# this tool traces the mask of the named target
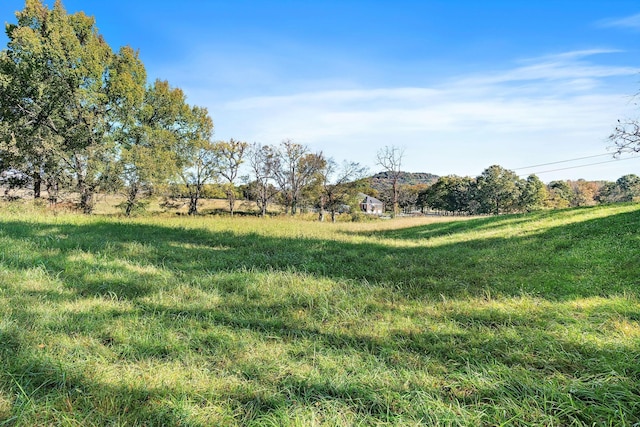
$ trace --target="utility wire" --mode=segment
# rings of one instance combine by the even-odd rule
[[[568,167],[555,169],[536,172],[530,173],[532,174],[529,175],[546,173],[566,170],[585,167],[591,166],[608,163],[628,160],[635,159],[640,159],[640,157],[630,157],[628,158],[622,159],[618,159],[606,161],[587,164]],[[554,163],[550,163],[548,164],[562,163],[560,162],[555,162]]]
[[[570,162],[587,159],[606,156],[610,156],[613,154],[611,153],[607,153],[603,154],[595,155],[565,160],[557,161],[553,162],[540,164],[529,166],[522,167],[514,169],[512,170],[517,170],[528,169],[536,167],[551,165]]]

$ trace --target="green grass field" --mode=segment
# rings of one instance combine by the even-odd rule
[[[428,218],[358,223],[325,224],[276,218],[174,217],[119,218],[37,214],[23,205],[2,205],[0,217],[0,425],[19,426],[193,426],[448,425],[633,426],[640,422],[640,204],[632,204],[463,220]]]

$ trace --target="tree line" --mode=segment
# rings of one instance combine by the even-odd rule
[[[159,79],[148,85],[146,71],[137,51],[128,46],[114,52],[98,31],[95,20],[82,12],[68,14],[59,0],[50,9],[39,0],[27,0],[24,9],[16,14],[17,23],[7,25],[8,46],[0,54],[0,167],[5,188],[30,185],[36,199],[45,191],[51,203],[56,203],[64,191],[78,194],[78,206],[84,213],[91,213],[95,205],[95,195],[100,192],[120,192],[124,197],[121,207],[127,215],[143,207],[150,196],[180,195],[188,199],[188,214],[198,214],[198,203],[212,182],[222,189],[233,215],[238,190],[237,185],[241,165],[248,161],[252,174],[249,190],[265,215],[268,204],[278,197],[287,212],[296,214],[302,201],[313,197],[319,210],[335,213],[364,171],[357,163],[338,164],[321,153],[311,153],[308,147],[288,140],[277,146],[250,145],[242,141],[212,141],[214,124],[206,108],[189,105],[183,91]]]
[[[531,175],[525,179],[518,177],[515,173],[495,164],[484,170],[481,175],[475,178],[450,175],[441,177],[433,185],[414,191],[414,206],[420,210],[429,209],[456,214],[497,214],[519,212],[527,212],[543,209],[552,209],[594,205],[600,203],[610,203],[640,200],[640,177],[633,174],[626,175],[613,182],[577,180],[573,181],[552,181],[545,185],[537,176]]]
[[[315,208],[321,221],[328,213],[334,221],[336,214],[357,202],[356,195],[361,191],[374,192],[364,178],[366,169],[356,162],[338,162],[291,140],[285,140],[276,145],[250,144],[240,140],[213,141],[214,124],[206,108],[188,104],[184,91],[159,78],[151,83],[137,51],[126,45],[115,52],[99,33],[94,19],[81,12],[68,14],[59,0],[50,9],[39,0],[26,0],[25,8],[16,14],[17,22],[6,26],[8,45],[0,54],[0,180],[6,190],[29,186],[35,199],[45,192],[50,203],[55,204],[66,194],[74,193],[79,209],[86,213],[93,211],[98,193],[121,193],[123,202],[119,204],[126,216],[144,208],[151,197],[163,196],[168,204],[178,198],[187,200],[188,214],[197,214],[200,200],[210,195],[212,185],[227,199],[229,211],[233,216],[237,197],[254,200],[263,216],[270,205],[276,203],[291,215],[310,207]],[[476,178],[451,176],[442,177],[430,186],[403,186],[399,181],[404,150],[391,145],[377,152],[377,163],[390,177],[390,190],[372,194],[381,198],[393,214],[414,209],[427,209],[466,214],[493,214],[637,199],[640,195],[637,175],[628,175],[613,183],[569,182],[555,181],[546,186],[534,175],[522,180],[514,172],[492,165]],[[638,151],[638,125],[631,122],[619,126],[611,137],[621,151]]]

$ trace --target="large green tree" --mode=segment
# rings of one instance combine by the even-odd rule
[[[614,183],[608,182],[601,188],[597,197],[600,202],[604,203],[627,202],[640,200],[640,177],[634,174],[628,174],[621,177]]]
[[[14,164],[29,171],[34,176],[34,193],[38,197],[42,180],[63,172],[73,177],[82,210],[88,213],[93,209],[95,191],[108,180],[117,156],[116,142],[111,137],[112,125],[123,118],[120,109],[129,105],[126,99],[137,95],[129,93],[130,86],[124,82],[139,78],[128,74],[139,72],[140,68],[126,65],[141,65],[136,53],[129,49],[114,53],[96,28],[94,19],[81,12],[68,15],[60,0],[50,10],[39,0],[26,0],[25,9],[17,13],[17,23],[7,25],[8,46],[0,56],[0,109],[4,122],[9,124],[2,129],[2,149]]]
[[[620,189],[623,196],[622,201],[637,201],[640,197],[640,177],[634,174],[628,174],[619,178],[616,183]]]
[[[559,180],[551,181],[548,185],[548,197],[546,201],[546,206],[553,208],[565,208],[571,206],[571,200],[573,197],[573,191],[570,185],[565,181]]]
[[[190,108],[186,103],[186,97],[180,89],[172,88],[167,81],[156,80],[153,84],[147,87],[140,102],[125,119],[127,125],[120,128],[120,145],[121,149],[120,162],[125,188],[126,199],[124,203],[125,212],[127,215],[147,197],[153,194],[156,188],[174,180],[179,176],[182,161],[179,153],[194,135],[189,123],[191,112]]]
[[[441,177],[433,184],[418,195],[418,201],[420,205],[432,207],[432,209],[441,210],[454,213],[475,213],[477,209],[477,203],[475,200],[475,180],[470,177],[461,177],[453,175]]]
[[[543,207],[544,203],[548,196],[547,188],[543,182],[535,175],[529,175],[526,180],[520,180],[519,183],[520,191],[518,205],[521,211],[532,211],[541,209]]]
[[[506,169],[498,165],[493,165],[483,171],[481,175],[477,177],[477,195],[480,206],[481,212],[497,214],[517,211],[520,194],[520,186],[521,179],[512,171]]]
[[[40,197],[40,193],[43,175],[47,173],[52,164],[59,164],[56,152],[62,141],[59,129],[61,125],[61,115],[65,107],[61,94],[63,87],[55,71],[53,61],[50,65],[48,58],[52,49],[50,39],[55,30],[53,13],[38,1],[26,1],[25,9],[16,14],[17,24],[7,24],[6,31],[9,41],[6,49],[0,53],[0,115],[3,125],[0,129],[3,155],[7,166],[19,169],[33,177],[35,198]]]

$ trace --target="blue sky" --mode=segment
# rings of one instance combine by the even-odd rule
[[[557,179],[615,179],[627,173],[640,174],[640,157],[624,156],[623,160],[578,168],[574,166],[610,161],[608,156],[527,168],[536,165],[607,154],[608,137],[618,119],[640,117],[634,94],[640,91],[640,4],[637,0],[437,1],[330,0],[326,1],[260,0],[105,1],[67,0],[62,3],[70,13],[81,10],[95,17],[100,31],[114,49],[127,44],[139,50],[150,79],[162,78],[185,91],[191,104],[207,107],[215,123],[215,139],[236,139],[273,145],[290,138],[338,160],[354,160],[377,172],[376,151],[389,144],[405,148],[404,171],[475,176],[494,163],[523,174],[536,173],[545,182]],[[0,21],[15,22],[14,11],[24,8],[23,0],[0,0]],[[5,47],[7,37],[1,36],[0,46]]]

